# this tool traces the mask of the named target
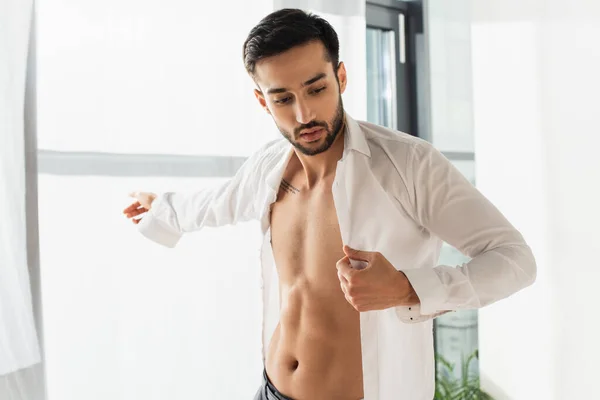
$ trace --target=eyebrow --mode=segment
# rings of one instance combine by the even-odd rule
[[[319,73],[319,74],[303,83],[302,86],[304,87],[310,85],[323,78],[326,77],[326,73]],[[288,89],[284,88],[272,88],[267,91],[267,94],[272,94],[283,93],[288,91]]]

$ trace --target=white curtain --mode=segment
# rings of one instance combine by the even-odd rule
[[[40,362],[40,351],[33,317],[27,258],[25,206],[25,188],[24,107],[26,72],[32,10],[32,1],[14,0],[5,0],[0,3],[0,398],[7,398],[7,383],[11,381],[9,374]]]
[[[345,94],[343,95],[344,107],[353,118],[361,120],[367,120],[367,73],[365,0],[274,0],[275,9],[286,8],[298,8],[315,13],[328,21],[337,32],[340,44],[340,61],[344,62],[348,76],[348,83]]]

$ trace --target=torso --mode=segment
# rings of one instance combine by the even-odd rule
[[[322,182],[309,190],[295,190],[300,186],[301,171],[290,162],[271,212],[271,233],[273,254],[279,277],[280,303],[280,321],[271,339],[266,358],[266,370],[270,379],[280,392],[293,399],[330,400],[358,400],[363,398],[362,368],[359,314],[346,300],[340,286],[336,268],[336,262],[345,256],[331,189],[333,177]]]

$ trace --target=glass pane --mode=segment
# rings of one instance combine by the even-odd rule
[[[438,369],[441,373],[449,378],[461,378],[465,371],[462,370],[463,360],[467,360],[478,348],[478,315],[477,310],[461,310],[438,317],[435,321],[436,331],[436,348],[437,356],[456,366],[452,372],[442,363],[438,363]],[[444,242],[438,264],[453,266],[458,266],[470,261],[469,257],[464,256],[461,252]],[[451,161],[467,178],[471,183],[475,183],[474,161],[462,161]],[[478,360],[473,358],[468,367],[470,374],[478,375]]]
[[[395,58],[395,37],[393,31],[386,31],[379,29],[367,28],[366,37],[367,44],[366,48],[367,52],[367,121],[394,129],[397,129],[396,81]]]
[[[270,118],[260,107],[253,94],[254,83],[245,71],[241,54],[242,45],[251,27],[272,10],[272,2],[265,0],[237,2],[234,8],[227,2],[141,2],[134,0],[41,0],[36,4],[38,77],[37,84],[38,124],[38,147],[47,150],[159,154],[248,155],[268,139],[281,136]]]
[[[464,15],[470,15],[470,3],[465,1],[449,2],[445,0],[433,0],[428,3],[428,12],[426,16],[428,25],[428,45],[429,49],[430,85],[429,91],[430,95],[431,140],[436,147],[443,151],[474,152],[474,143],[473,106],[471,52],[471,39],[470,35],[471,23],[470,19],[464,19]]]
[[[261,237],[258,222],[202,230],[184,237],[175,249],[165,248],[144,238],[120,212],[131,202],[127,195],[130,190],[186,191],[220,183],[224,179],[208,178],[151,178],[79,177],[39,175],[39,215],[42,287],[48,400],[162,399],[242,399],[255,392],[262,367],[260,352],[261,314],[259,247]],[[231,384],[231,376],[236,377],[235,384]]]

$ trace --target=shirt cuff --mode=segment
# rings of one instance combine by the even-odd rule
[[[406,276],[416,293],[420,301],[420,313],[424,315],[433,315],[444,308],[443,306],[446,300],[446,296],[445,289],[438,276],[433,268],[418,268],[414,269],[401,270]]]
[[[395,311],[397,316],[401,322],[406,323],[417,323],[426,321],[447,313],[451,311],[447,310],[437,312],[433,314],[421,314],[422,308],[419,304],[412,306],[399,306],[395,307]]]
[[[421,314],[421,306],[418,304],[411,306],[399,306],[395,307],[396,314],[401,321],[405,323],[413,323],[422,322],[431,318],[429,316]]]
[[[138,230],[142,235],[151,240],[166,247],[172,248],[175,247],[183,235],[179,232],[175,232],[173,229],[169,229],[168,225],[161,221],[160,215],[165,213],[162,195],[158,197],[153,201],[152,208],[141,219],[138,225]]]

